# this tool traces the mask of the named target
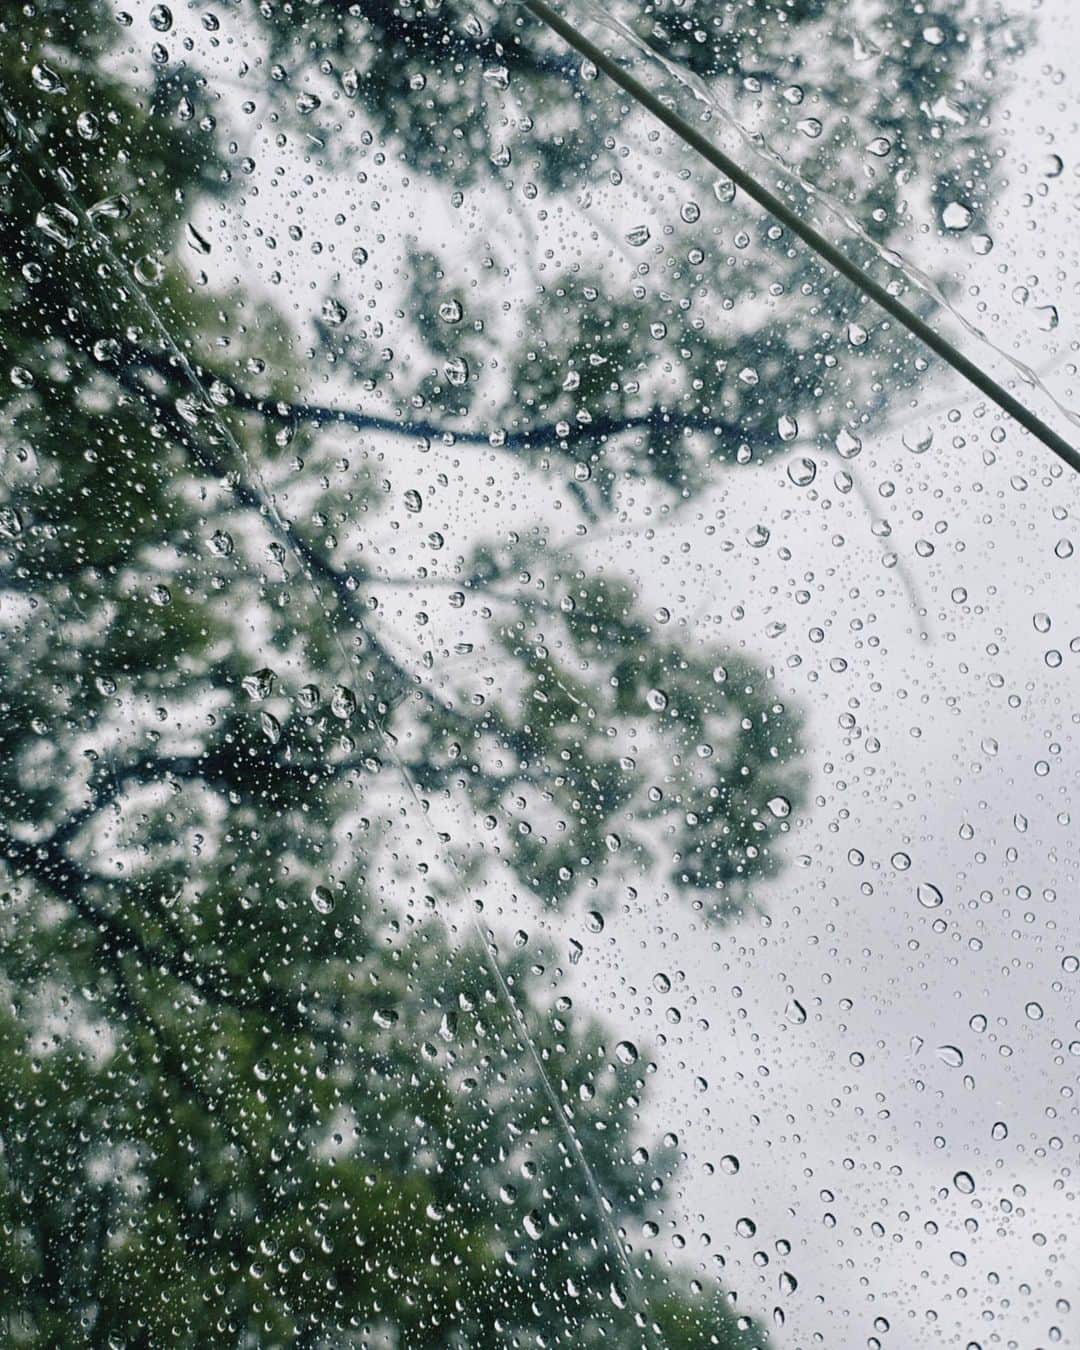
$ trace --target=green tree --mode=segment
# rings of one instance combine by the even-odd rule
[[[784,384],[792,417],[834,402],[803,372],[808,340],[801,320],[709,332],[673,297],[662,314],[580,275],[541,293],[517,333],[417,246],[403,253],[407,342],[389,382],[377,332],[328,288],[311,325],[253,291],[199,274],[213,246],[194,216],[239,194],[245,158],[199,65],[225,37],[247,45],[246,80],[268,104],[283,147],[315,139],[327,174],[372,138],[451,194],[498,180],[507,159],[492,128],[510,108],[545,192],[568,193],[600,169],[619,106],[525,16],[506,7],[481,20],[434,5],[263,3],[249,21],[227,5],[200,14],[201,49],[162,5],[116,19],[88,0],[41,0],[0,21],[4,138],[0,332],[5,358],[0,590],[5,640],[0,698],[2,833],[0,1120],[6,1334],[13,1344],[320,1346],[763,1345],[764,1333],[722,1289],[720,1252],[683,1262],[654,1239],[678,1168],[678,1141],[647,1138],[648,1050],[572,1004],[559,952],[529,930],[546,907],[602,909],[616,888],[653,878],[711,923],[738,918],[781,862],[776,843],[801,800],[797,719],[746,655],[668,638],[625,583],[527,529],[481,531],[448,563],[424,493],[387,475],[379,445],[472,446],[503,457],[541,454],[558,468],[583,527],[613,512],[627,476],[678,503],[704,483],[709,462],[771,449],[777,405],[752,391]],[[753,61],[764,83],[829,16],[818,3],[766,11]],[[738,5],[708,42],[673,22],[668,53],[702,75],[746,70]],[[892,136],[918,157],[917,110],[955,80],[956,43],[908,70]],[[342,546],[349,530],[417,518],[425,533],[400,570]],[[394,607],[403,595],[421,631],[460,624],[462,652],[409,647]],[[767,239],[735,283],[749,295],[779,258]],[[313,371],[334,371],[325,404],[311,397]],[[859,104],[850,121],[867,126],[881,111]],[[506,380],[480,380],[500,352]],[[364,244],[353,265],[381,266]]]

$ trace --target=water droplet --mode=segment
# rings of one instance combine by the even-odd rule
[[[627,243],[634,247],[642,247],[648,243],[651,237],[650,231],[646,225],[638,225],[625,234],[625,238]]]
[[[1030,1001],[1025,1005],[1025,1012],[1027,1017],[1031,1020],[1037,1021],[1042,1019],[1044,1015],[1044,1010],[1038,1002]]]
[[[661,690],[653,688],[649,690],[646,695],[646,701],[647,705],[652,711],[659,712],[664,711],[668,705],[668,696]]]
[[[738,1173],[740,1169],[740,1163],[738,1158],[732,1154],[722,1156],[719,1165],[722,1171],[729,1175],[734,1175]]]
[[[713,192],[718,202],[725,205],[731,203],[736,195],[736,186],[734,182],[725,176],[713,181]]]
[[[355,694],[345,686],[337,685],[332,692],[330,705],[332,714],[341,720],[348,720],[355,712],[357,704]]]
[[[924,908],[935,908],[943,905],[943,894],[933,883],[925,882],[919,884],[916,891],[917,900]]]
[[[779,417],[777,425],[780,439],[785,442],[789,442],[795,439],[798,435],[799,428],[796,419],[792,416],[788,414],[784,414]]]
[[[767,803],[767,808],[774,817],[778,819],[783,819],[788,817],[791,813],[792,806],[790,800],[785,797],[779,795],[770,799]]]
[[[793,484],[800,487],[809,486],[815,480],[817,469],[815,462],[808,458],[801,458],[788,465],[787,474]]]
[[[752,1238],[757,1233],[757,1227],[754,1221],[748,1217],[742,1217],[737,1220],[735,1226],[735,1231],[740,1237],[747,1238]]]
[[[403,499],[403,503],[407,511],[414,514],[419,513],[422,509],[423,502],[420,492],[414,489],[409,489],[404,494]]]
[[[906,429],[902,434],[902,443],[912,454],[923,454],[932,447],[934,439],[934,432],[930,427],[918,429]]]
[[[786,1006],[785,1011],[785,1015],[790,1022],[797,1025],[805,1024],[807,1020],[807,1014],[805,1009],[801,1003],[795,999],[791,999]]]
[[[173,14],[167,5],[158,3],[152,6],[149,15],[149,23],[154,30],[160,33],[168,32],[173,26]]]
[[[143,286],[149,288],[155,287],[161,283],[165,274],[165,268],[161,259],[153,254],[145,254],[136,261],[133,269],[136,280]]]
[[[632,1042],[624,1040],[619,1042],[615,1047],[615,1057],[622,1064],[626,1066],[631,1065],[637,1061],[639,1053],[636,1046]]]
[[[759,548],[763,547],[768,543],[770,536],[770,532],[767,527],[759,523],[752,527],[746,534],[747,543],[754,548]]]
[[[942,1045],[937,1048],[937,1054],[940,1060],[949,1067],[956,1068],[962,1067],[964,1060],[963,1055],[959,1048],[951,1045]]]
[[[999,1121],[993,1124],[991,1130],[991,1137],[997,1141],[1001,1141],[1007,1138],[1008,1134],[1008,1128],[1005,1122]]]
[[[961,231],[969,227],[973,219],[973,212],[961,203],[955,201],[947,204],[941,214],[942,222],[946,229],[953,231]]]
[[[75,241],[79,225],[78,217],[70,210],[60,205],[47,204],[38,211],[35,220],[36,227],[48,237],[58,243],[65,249],[70,249]]]
[[[322,885],[316,885],[311,892],[310,899],[313,906],[317,912],[323,915],[329,915],[334,910],[334,900],[332,892],[326,887]]]
[[[327,298],[322,305],[322,317],[327,324],[333,327],[342,325],[348,317],[348,311],[346,307],[340,300],[333,298]]]
[[[60,73],[43,61],[32,66],[31,77],[34,86],[40,91],[47,94],[66,93],[67,87]]]
[[[465,385],[469,377],[469,367],[467,361],[461,357],[456,357],[448,360],[444,365],[444,372],[449,383],[453,386],[459,387]]]
[[[975,1188],[975,1183],[971,1174],[965,1171],[958,1171],[954,1176],[953,1183],[958,1192],[965,1194],[970,1194],[974,1192]]]
[[[242,681],[242,686],[245,692],[255,701],[260,701],[272,696],[276,675],[271,668],[264,668],[244,677]]]

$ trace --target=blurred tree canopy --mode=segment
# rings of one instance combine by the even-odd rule
[[[648,1138],[649,1051],[573,1005],[561,964],[575,957],[528,933],[528,915],[587,903],[597,925],[616,896],[659,885],[703,925],[738,919],[782,861],[777,844],[803,797],[798,719],[751,657],[659,626],[624,579],[482,511],[472,540],[450,542],[426,520],[433,491],[401,490],[382,458],[387,443],[547,464],[583,524],[613,515],[627,476],[663,500],[702,492],[711,462],[769,453],[779,409],[838,433],[880,398],[873,374],[849,370],[812,337],[851,302],[764,236],[729,283],[739,299],[728,327],[707,325],[674,288],[659,313],[585,273],[535,291],[516,330],[411,242],[400,252],[400,295],[360,317],[328,286],[300,319],[265,288],[207,274],[213,243],[195,218],[249,197],[255,159],[225,129],[254,91],[282,161],[314,145],[324,175],[374,145],[451,196],[497,182],[518,156],[537,195],[567,193],[614,169],[621,104],[518,10],[340,1],[115,9],[84,0],[38,0],[3,16],[0,325],[4,356],[0,561],[1,792],[0,1241],[6,1343],[47,1346],[763,1346],[766,1334],[722,1287],[719,1243],[691,1259],[656,1236],[680,1184],[678,1138]],[[886,125],[898,166],[948,198],[989,164],[978,108],[945,143],[929,134],[970,52],[956,5],[939,41],[918,43],[915,8],[879,17],[873,82],[836,61],[819,97],[857,140]],[[790,92],[837,7],[732,4],[698,28],[689,7],[647,7],[636,20],[669,57],[784,116],[801,101]],[[884,239],[903,174],[852,174],[845,142],[807,165],[869,210]],[[348,546],[356,532],[406,528],[413,518],[423,543],[381,553]],[[726,210],[723,190],[676,225],[684,253]],[[213,54],[230,42],[242,50],[243,90],[219,94]],[[769,317],[751,299],[778,265],[792,307]],[[380,326],[393,320],[404,337],[389,384]],[[457,644],[402,633],[401,596],[419,629],[457,632]],[[915,356],[898,340],[889,373],[901,385]],[[709,263],[700,248],[684,284],[695,289]],[[358,244],[351,265],[392,273]],[[499,353],[503,380],[480,379]]]

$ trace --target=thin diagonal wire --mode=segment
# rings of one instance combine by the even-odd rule
[[[543,0],[521,0],[524,6],[673,132],[811,248],[858,289],[899,322],[1076,472],[1080,474],[1080,452],[958,349],[951,342],[913,312],[752,175],[707,138]]]

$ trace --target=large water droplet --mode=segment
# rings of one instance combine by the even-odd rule
[[[947,204],[944,208],[941,215],[942,222],[946,229],[953,231],[962,231],[970,225],[973,219],[973,212],[961,203],[955,201]]]

